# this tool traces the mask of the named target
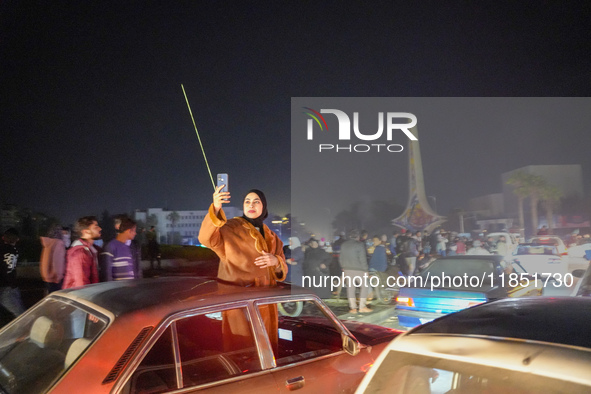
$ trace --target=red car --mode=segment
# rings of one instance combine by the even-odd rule
[[[108,393],[131,393],[194,392],[199,391],[253,393],[300,391],[314,393],[353,392],[381,351],[399,332],[383,327],[360,323],[341,322],[320,299],[306,290],[285,285],[272,288],[238,287],[209,278],[187,277],[169,277],[165,278],[109,282],[52,293],[0,331],[0,393],[73,393],[77,392]],[[261,311],[279,310],[277,333],[267,333]]]

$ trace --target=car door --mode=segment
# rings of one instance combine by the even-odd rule
[[[269,346],[273,349],[274,357],[273,373],[280,392],[285,393],[296,391],[303,393],[326,393],[354,391],[373,362],[369,352],[363,351],[353,356],[343,351],[343,335],[351,335],[322,304],[313,300],[302,300],[299,315],[285,311],[289,308],[281,308],[282,302],[271,303],[265,302],[256,303],[260,318],[267,331],[269,327],[264,323],[265,315],[277,310],[277,335],[269,335]]]
[[[190,315],[182,316],[171,321],[143,358],[124,387],[121,393],[163,393],[182,389],[190,393],[205,389],[209,392],[217,392],[224,393],[231,392],[250,393],[273,392],[277,391],[277,385],[271,372],[263,368],[259,355],[260,351],[251,322],[252,318],[246,305],[233,305],[217,309],[210,309]]]

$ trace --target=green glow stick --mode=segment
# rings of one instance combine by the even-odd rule
[[[216,189],[215,185],[210,168],[208,163],[202,143],[199,134],[191,109],[185,90],[183,84],[181,84],[181,86],[188,108],[194,127],[196,132],[206,165],[209,173],[210,177],[214,190]]]

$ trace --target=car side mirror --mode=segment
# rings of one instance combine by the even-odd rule
[[[357,355],[360,351],[359,346],[359,342],[354,338],[348,335],[342,334],[343,350],[349,354],[353,356]]]
[[[584,275],[586,271],[587,270],[581,269],[577,269],[572,271],[572,275],[577,278],[582,278]]]

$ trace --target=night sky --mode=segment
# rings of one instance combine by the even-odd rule
[[[240,206],[243,193],[254,186],[266,192],[271,212],[282,214],[290,212],[290,102],[293,97],[588,97],[591,91],[591,31],[590,27],[591,6],[586,2],[422,2],[344,2],[140,1],[108,2],[81,1],[61,2],[3,1],[0,5],[0,203],[12,203],[59,217],[66,224],[86,214],[116,213],[137,208],[162,207],[179,210],[207,208],[213,190],[180,86],[185,86],[212,172],[228,172],[235,205]],[[451,174],[468,181],[459,184],[455,196],[445,192],[446,182],[432,182],[426,187],[443,209],[464,205],[467,198],[499,191],[501,173],[513,169],[507,164],[582,164],[586,190],[591,187],[590,133],[566,134],[573,142],[550,148],[521,150],[519,159],[483,153],[474,160],[474,152],[481,149],[497,152],[514,139],[533,141],[556,137],[531,130],[522,135],[520,129],[500,128],[492,131],[482,128],[482,138],[462,138],[445,145],[425,137],[421,144],[426,177],[442,178]],[[491,179],[491,183],[469,181],[475,177]],[[397,169],[390,169],[391,178],[395,180]]]

